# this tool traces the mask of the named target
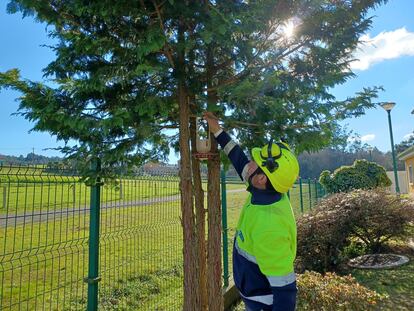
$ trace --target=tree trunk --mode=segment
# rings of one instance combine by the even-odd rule
[[[217,154],[214,158],[210,159],[208,163],[208,244],[208,251],[207,264],[208,270],[208,303],[210,311],[219,311],[223,310],[222,281],[221,249],[221,211],[220,188],[220,159],[218,155],[218,149],[216,140],[212,139],[211,146],[211,152]],[[212,72],[214,63],[212,47],[207,48],[207,86],[209,90],[212,85],[213,72]],[[208,91],[207,98],[208,110],[214,110],[217,103],[217,93],[214,91]]]
[[[194,187],[196,217],[196,231],[198,254],[198,271],[197,269],[198,277],[198,283],[200,298],[200,302],[199,311],[207,311],[207,304],[208,300],[207,293],[207,279],[206,275],[207,265],[206,259],[205,220],[204,197],[204,192],[202,187],[202,183],[200,169],[200,161],[192,156],[193,181]],[[190,122],[191,148],[194,152],[196,149],[196,133],[197,127],[195,118],[192,118]],[[190,101],[194,103],[194,97]]]
[[[183,311],[198,311],[199,301],[197,278],[197,251],[195,235],[195,227],[193,203],[193,196],[190,149],[189,142],[190,141],[189,122],[189,105],[187,99],[186,89],[185,85],[184,54],[184,50],[179,50],[177,54],[177,61],[178,93],[179,109],[180,113],[179,122],[180,169],[180,188],[183,234],[184,286],[184,294]],[[179,42],[184,42],[183,27],[179,27],[178,37]]]
[[[209,310],[213,311],[218,310],[223,310],[222,284],[221,239],[222,234],[221,231],[221,211],[220,188],[220,164],[219,157],[217,156],[209,161],[208,166],[208,229],[208,270]],[[215,141],[212,145],[212,152],[217,152],[217,144]]]

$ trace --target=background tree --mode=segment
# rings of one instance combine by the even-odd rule
[[[199,310],[221,310],[221,291],[219,169],[218,155],[209,162],[208,206],[209,236],[209,302],[202,297],[203,277],[203,227],[202,191],[197,171],[199,167],[192,156],[190,124],[194,116],[207,109],[216,112],[224,118],[226,127],[237,127],[233,134],[247,147],[264,143],[268,136],[288,138],[298,151],[319,149],[330,144],[339,130],[338,120],[363,114],[366,108],[374,107],[372,101],[379,88],[367,88],[343,101],[337,101],[330,92],[333,86],[352,77],[349,65],[360,37],[372,23],[366,12],[384,1],[379,0],[359,1],[264,1],[256,2],[234,1],[103,1],[86,3],[80,0],[58,1],[10,0],[8,8],[10,12],[22,12],[50,25],[50,33],[59,42],[53,47],[57,58],[44,69],[45,77],[51,80],[49,84],[23,80],[16,69],[0,75],[0,85],[21,91],[20,114],[35,123],[34,130],[49,132],[66,143],[61,150],[69,157],[77,158],[100,157],[103,163],[103,176],[121,163],[135,165],[150,159],[166,158],[170,146],[179,147],[181,203],[184,240],[184,310]],[[295,37],[286,37],[286,28],[290,22],[296,24]],[[178,135],[169,133],[169,129],[178,129]],[[213,153],[218,149],[213,142]]]
[[[341,150],[330,148],[324,148],[326,149],[311,153],[305,152],[299,155],[298,158],[300,165],[300,174],[302,178],[318,178],[322,171],[325,170],[333,171],[343,166],[352,165],[355,160],[360,160],[364,159],[368,161],[374,162],[383,167],[387,171],[393,171],[393,164],[391,152],[383,152],[374,147],[372,150],[367,149],[363,149],[351,152],[349,149]],[[398,161],[397,164],[398,170],[404,170],[404,165],[403,161]]]
[[[401,153],[410,147],[414,145],[414,131],[409,137],[398,144],[395,145],[395,150],[397,154]]]

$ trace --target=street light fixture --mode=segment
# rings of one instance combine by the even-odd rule
[[[393,102],[385,102],[380,104],[382,108],[383,108],[388,112],[389,112],[394,108],[396,104]]]
[[[389,128],[390,134],[391,146],[393,161],[393,166],[395,181],[395,188],[397,195],[400,195],[400,191],[398,179],[397,168],[394,146],[393,134],[392,130],[391,115],[391,110],[397,105],[393,102],[386,102],[380,104],[382,108],[387,111],[388,117]]]

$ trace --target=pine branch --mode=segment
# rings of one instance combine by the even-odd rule
[[[175,68],[175,64],[171,53],[170,51],[172,50],[167,41],[164,46],[162,51],[169,61],[171,66],[174,68]],[[164,36],[166,36],[163,21],[159,7],[155,1],[155,0],[152,1],[152,2],[156,10],[160,25],[160,27]],[[161,3],[160,8],[162,5]]]

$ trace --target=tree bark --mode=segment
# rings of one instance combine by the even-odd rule
[[[190,142],[189,119],[189,105],[187,100],[187,96],[185,80],[184,59],[184,52],[182,49],[177,52],[177,62],[178,92],[179,112],[180,110],[179,123],[180,168],[180,189],[182,217],[183,235],[184,294],[183,311],[198,311],[199,301],[197,278],[197,252],[195,232],[195,227],[193,203],[192,174],[191,169],[191,162],[189,140]],[[178,39],[181,44],[184,40],[184,33],[182,25],[178,32]]]
[[[208,161],[208,193],[207,197],[208,203],[208,255],[207,259],[208,277],[208,303],[210,311],[219,311],[223,310],[222,281],[221,246],[221,210],[220,187],[220,159],[218,153],[218,148],[216,140],[212,139],[211,146],[211,153],[218,154]],[[214,65],[213,52],[211,45],[207,50],[207,86],[209,89],[212,85]],[[217,95],[216,91],[207,91],[207,100],[208,110],[214,110],[217,104]]]
[[[203,190],[200,169],[200,163],[198,159],[192,157],[193,180],[195,200],[196,220],[196,236],[198,252],[198,271],[197,269],[198,277],[198,283],[200,299],[199,311],[207,311],[208,304],[207,289],[207,279],[206,244],[205,235],[206,237],[205,226],[204,192]],[[191,147],[194,153],[196,149],[196,135],[197,127],[195,118],[192,118],[190,122]],[[190,101],[194,103],[194,96]]]
[[[223,310],[222,281],[222,271],[221,252],[222,248],[221,239],[222,234],[221,231],[221,210],[220,187],[220,161],[218,155],[209,161],[208,166],[208,237],[208,257],[207,261],[208,273],[208,282],[209,310],[213,311],[218,310]],[[212,145],[212,152],[217,152],[217,144],[215,141]]]

